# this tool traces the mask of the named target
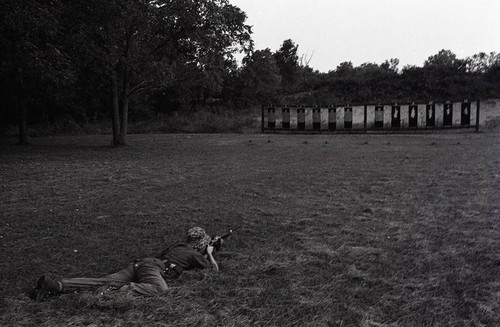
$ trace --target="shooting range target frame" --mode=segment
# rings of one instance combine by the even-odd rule
[[[414,103],[413,103],[408,106],[408,124],[409,128],[418,128],[418,105]]]
[[[344,108],[344,130],[351,130],[353,127],[353,109],[351,106],[347,106],[345,107]]]
[[[391,115],[391,128],[400,128],[401,126],[401,106],[400,106],[396,104],[392,106]]]
[[[335,131],[336,131],[337,111],[337,110],[336,106],[333,105],[328,108],[328,131],[332,132]]]
[[[313,123],[312,121],[314,131],[321,131],[321,109],[317,106],[312,109],[312,113]]]
[[[297,130],[301,131],[305,131],[306,130],[305,117],[305,108],[303,107],[301,107],[297,109]]]
[[[336,104],[321,106],[317,105],[311,106],[302,105],[298,106],[288,105],[270,105],[262,106],[261,117],[261,124],[262,132],[308,133],[344,133],[389,132],[394,133],[408,131],[418,131],[448,129],[474,129],[479,132],[480,100],[471,101],[467,100],[447,100],[443,101],[396,103],[386,103]],[[457,115],[460,110],[460,116],[454,120],[454,110]]]
[[[283,130],[290,130],[290,125],[291,127],[290,120],[290,107],[284,106],[282,109],[282,126]]]
[[[443,111],[443,126],[446,127],[452,127],[453,125],[453,103],[452,103],[449,101],[448,101],[444,104]]]
[[[375,106],[375,120],[374,127],[380,129],[384,127],[384,105],[380,105],[380,104]]]
[[[469,126],[470,124],[471,108],[471,104],[467,100],[463,102],[461,106],[461,126]]]
[[[426,105],[426,127],[435,127],[436,125],[436,114],[435,105],[434,103],[430,103]]]

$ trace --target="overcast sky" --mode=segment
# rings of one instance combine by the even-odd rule
[[[311,67],[325,73],[335,69],[340,62],[351,61],[356,66],[366,62],[370,62],[379,64],[390,58],[399,58],[401,68],[406,65],[422,66],[427,57],[438,53],[442,49],[451,50],[460,58],[464,58],[480,52],[500,52],[500,0],[261,0],[228,0],[248,14],[247,23],[253,26],[253,38],[256,49],[270,48],[273,52],[278,49],[285,39],[292,39],[299,47],[299,54],[309,58]]]

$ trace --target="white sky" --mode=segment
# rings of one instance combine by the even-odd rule
[[[335,69],[339,63],[351,60],[355,67],[367,62],[379,64],[390,58],[398,58],[400,62],[399,68],[409,65],[421,66],[428,57],[437,53],[442,49],[450,50],[456,54],[458,58],[464,58],[480,52],[500,52],[500,0],[228,0],[248,14],[247,24],[252,25],[255,49],[269,48],[273,51],[278,50],[285,39],[291,39],[299,46],[298,53],[312,59],[308,65],[324,73]]]

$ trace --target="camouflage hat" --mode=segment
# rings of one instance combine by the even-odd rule
[[[198,251],[203,252],[211,241],[211,237],[205,232],[205,230],[200,227],[194,227],[190,229],[189,229],[187,233],[187,244],[192,247]]]

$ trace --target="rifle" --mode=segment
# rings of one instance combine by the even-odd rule
[[[216,251],[220,251],[221,245],[222,245],[222,241],[232,235],[233,232],[242,227],[240,226],[237,227],[229,230],[229,232],[221,236],[217,235],[218,236],[213,237],[209,244],[214,247]]]

